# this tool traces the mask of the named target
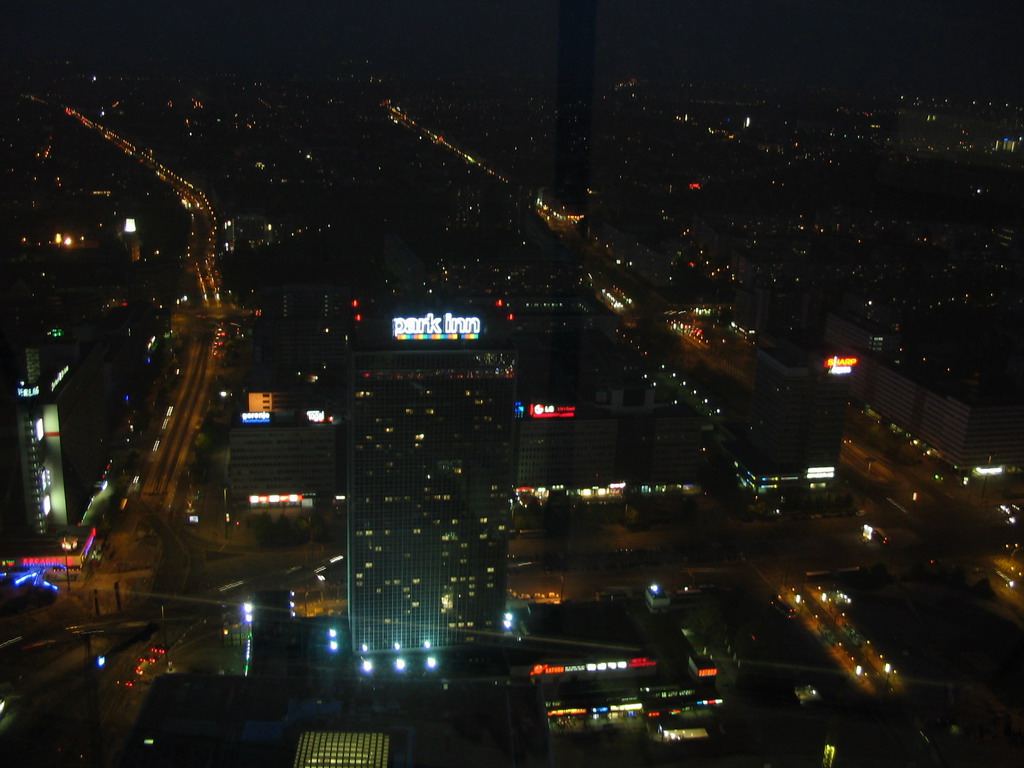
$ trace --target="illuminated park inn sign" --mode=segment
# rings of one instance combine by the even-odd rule
[[[393,337],[397,340],[441,340],[478,339],[481,331],[481,320],[477,317],[456,317],[447,312],[442,315],[427,314],[421,317],[412,317],[408,318],[396,317],[392,319]]]

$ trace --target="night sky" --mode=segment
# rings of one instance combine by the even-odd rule
[[[336,71],[347,60],[368,60],[379,69],[432,72],[471,71],[545,76],[553,71],[557,0],[448,0],[432,3],[410,0],[303,0],[276,3],[265,0],[115,0],[106,3],[42,0],[5,8],[3,47],[9,60],[62,58],[78,65],[129,69],[149,64],[184,63],[203,69],[288,73]],[[1020,52],[1024,31],[1024,2],[1010,0],[600,0],[598,24],[598,76],[610,79],[627,77],[823,86],[891,93],[945,93],[1017,101],[1020,94]]]

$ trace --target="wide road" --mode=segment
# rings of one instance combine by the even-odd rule
[[[109,540],[115,541],[101,566],[49,608],[0,620],[0,668],[13,689],[6,717],[0,723],[3,764],[102,764],[110,761],[141,703],[123,683],[134,676],[151,643],[171,640],[193,623],[220,615],[222,596],[208,583],[220,579],[218,568],[206,569],[206,544],[187,535],[172,512],[180,506],[188,484],[183,481],[195,436],[205,417],[219,358],[215,343],[217,320],[233,317],[234,309],[222,303],[215,259],[216,215],[202,191],[133,143],[67,107],[63,112],[153,171],[175,193],[190,212],[191,231],[184,257],[183,296],[172,319],[180,355],[169,402],[162,403],[148,433],[134,437],[148,452]],[[274,586],[283,573],[295,575],[294,562],[308,559],[305,552],[278,553],[285,563],[267,568],[267,557],[246,570],[261,574],[259,582]],[[104,616],[87,625],[81,620],[93,607]],[[97,656],[110,653],[109,665],[96,667]]]

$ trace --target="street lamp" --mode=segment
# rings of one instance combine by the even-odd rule
[[[77,542],[77,540],[73,540],[66,537],[61,540],[61,547],[64,553],[64,559],[67,589],[70,595],[71,590],[71,584],[69,562],[69,554]]]

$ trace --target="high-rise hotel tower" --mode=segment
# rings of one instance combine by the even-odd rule
[[[349,414],[349,612],[354,650],[360,654],[442,647],[476,641],[501,628],[506,592],[505,569],[513,469],[513,432],[515,356],[511,349],[490,341],[486,322],[477,317],[454,316],[450,313],[425,313],[412,317],[388,318],[388,330],[375,338],[368,326],[353,344]]]

